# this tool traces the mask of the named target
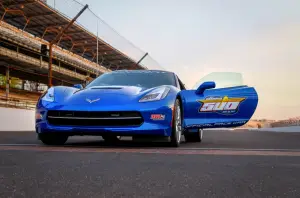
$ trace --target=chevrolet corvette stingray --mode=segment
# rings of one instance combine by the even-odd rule
[[[204,128],[225,128],[242,126],[249,121],[256,109],[258,102],[258,96],[255,88],[245,85],[217,88],[215,81],[207,81],[202,83],[195,89],[188,90],[174,72],[155,70],[118,70],[101,75],[84,87],[80,84],[73,87],[63,86],[55,86],[48,89],[39,99],[36,108],[36,122],[35,127],[39,140],[48,145],[63,145],[70,136],[81,135],[88,135],[101,136],[106,142],[118,141],[121,136],[141,137],[165,137],[170,145],[178,148],[183,135],[186,142],[201,142]]]

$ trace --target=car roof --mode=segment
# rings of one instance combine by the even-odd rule
[[[178,76],[173,72],[168,71],[164,70],[115,70],[108,73],[123,73],[127,72],[128,73],[132,72],[132,73],[140,71],[141,72],[163,72],[172,74],[176,77],[174,78],[177,78],[180,83],[184,86],[184,84]]]
[[[125,72],[129,73],[127,72],[131,72],[133,73],[138,71],[141,72],[146,72],[144,73],[149,72],[163,72],[172,74],[176,77],[175,78],[179,79],[177,80],[180,81],[180,84],[181,82],[184,87],[184,84],[178,76],[173,72],[168,71],[164,70],[116,70],[111,72],[120,73]]]

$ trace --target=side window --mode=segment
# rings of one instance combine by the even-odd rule
[[[179,80],[177,75],[175,73],[174,75],[176,83],[176,87],[179,89],[181,89],[180,86]]]
[[[222,88],[238,86],[244,85],[243,81],[243,77],[241,73],[231,72],[212,72],[214,73],[209,73],[209,74],[201,78],[193,87],[193,89],[197,89],[203,82],[210,81],[214,81],[216,84],[216,88]]]

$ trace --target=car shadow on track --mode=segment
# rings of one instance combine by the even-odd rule
[[[172,148],[168,142],[166,141],[161,141],[157,142],[153,141],[136,141],[125,139],[127,140],[121,140],[117,142],[106,142],[103,140],[79,139],[74,140],[70,139],[72,140],[66,142],[63,146],[59,146],[59,147],[86,148],[117,148],[115,149],[122,148],[144,148],[142,149],[149,148]],[[183,146],[188,144],[184,141],[184,137],[180,144]],[[196,143],[194,144],[198,144],[200,143]]]
[[[126,141],[122,141],[115,143],[109,143],[102,141],[90,141],[86,142],[77,142],[67,143],[63,146],[75,147],[79,147],[98,148],[138,148],[136,147],[143,148],[156,148],[158,147],[167,148],[171,146],[166,142],[140,142]],[[185,142],[180,143],[183,144],[185,144]]]

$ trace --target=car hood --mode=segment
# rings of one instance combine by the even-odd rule
[[[130,86],[96,86],[98,87],[93,87],[85,89],[74,91],[76,92],[71,93],[64,97],[62,102],[66,104],[85,104],[98,103],[102,105],[105,104],[117,103],[120,104],[124,103],[125,104],[134,100],[138,100],[143,94],[153,89],[147,89],[142,87]]]

